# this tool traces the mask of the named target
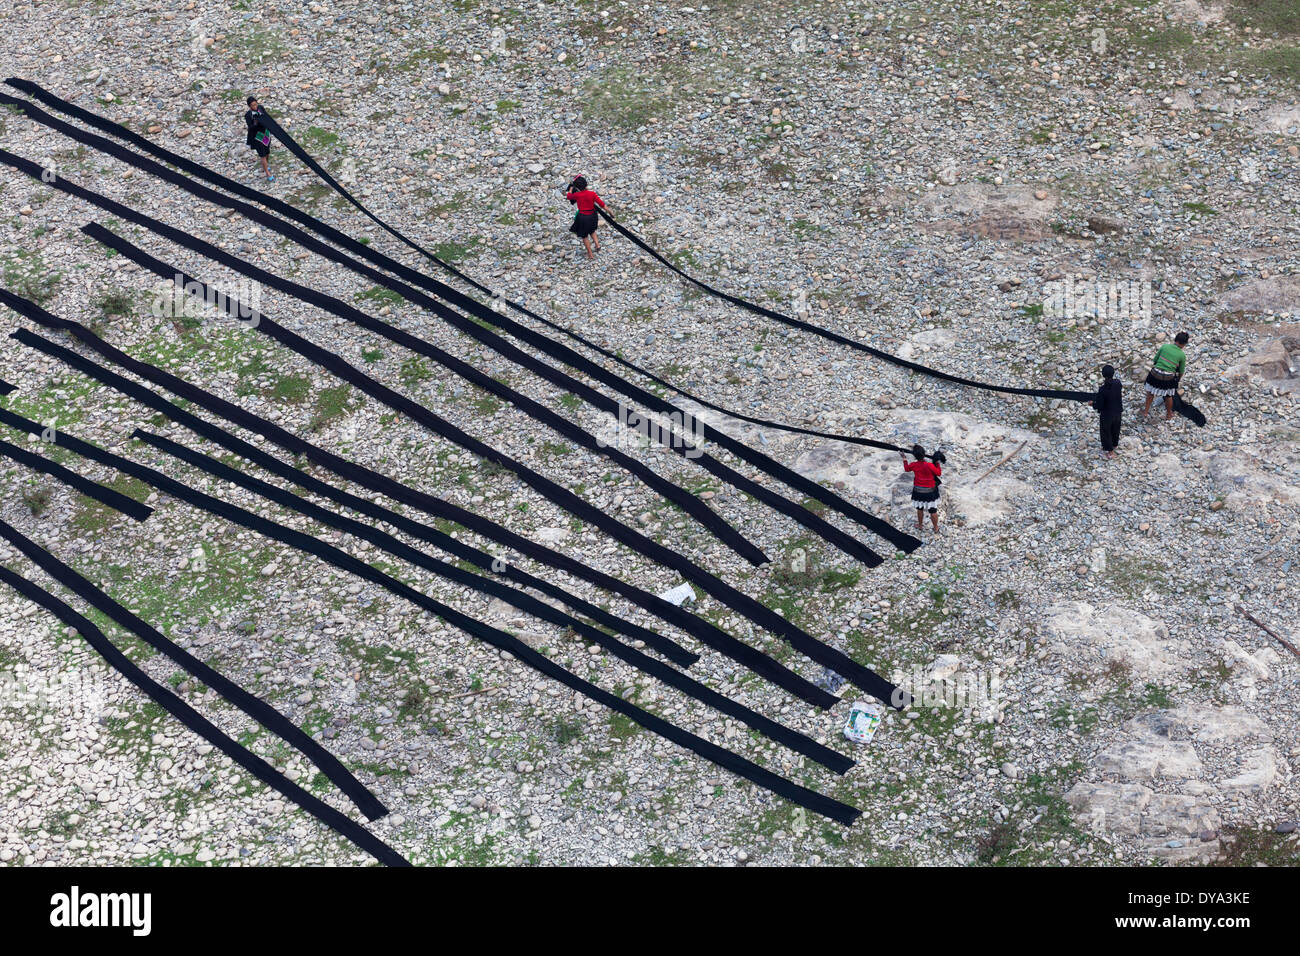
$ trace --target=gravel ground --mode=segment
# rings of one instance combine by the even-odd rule
[[[828,512],[888,560],[869,570],[677,455],[622,446],[701,498],[773,558],[756,570],[632,475],[395,344],[269,289],[254,290],[259,309],[718,575],[876,670],[947,695],[886,718],[872,743],[856,747],[840,734],[852,698],[816,712],[664,624],[665,632],[703,654],[692,676],[859,761],[836,778],[555,627],[406,565],[131,440],[141,426],[236,463],[192,434],[9,338],[0,338],[0,376],[20,387],[4,405],[339,546],[458,609],[508,629],[577,673],[755,761],[864,810],[851,829],[813,817],[589,702],[386,592],[68,454],[60,460],[157,508],[139,525],[8,461],[0,516],[319,738],[393,810],[372,829],[417,864],[1180,864],[1297,862],[1299,659],[1236,608],[1298,644],[1300,272],[1296,255],[1300,154],[1300,23],[1285,3],[720,3],[698,8],[640,4],[185,3],[5,1],[0,66],[285,200],[419,268],[421,262],[275,148],[272,184],[261,183],[240,116],[251,92],[377,213],[492,288],[716,403],[769,419],[946,450],[942,532],[908,557]],[[79,638],[9,591],[0,593],[0,861],[16,864],[365,864],[369,858],[244,774],[103,666]],[[157,316],[155,279],[77,231],[97,220],[187,273],[240,288],[224,270],[5,168],[0,177],[4,285],[96,330],[112,343],[330,448],[659,594],[680,579],[553,505],[520,482],[229,319]],[[614,421],[417,308],[281,238],[9,112],[0,116],[0,146],[271,270],[339,297],[420,335],[613,442]],[[621,220],[705,281],[920,362],[989,382],[1091,390],[1105,361],[1119,368],[1128,407],[1119,457],[1101,460],[1089,408],[948,387],[706,298],[608,231],[594,263],[571,236],[560,186],[583,172]],[[696,408],[702,418],[906,529],[915,518],[895,455],[739,423]],[[100,621],[123,650],[233,736],[345,813],[353,810],[305,759],[130,636]],[[1152,352],[1181,328],[1192,332],[1186,388],[1210,425],[1135,419]],[[814,680],[829,674],[701,593],[692,609]],[[645,627],[657,619],[568,575],[521,564]],[[1106,289],[1130,284],[1150,297],[1133,313],[1108,306]],[[39,570],[0,544],[0,562],[53,588]],[[1053,307],[1065,282],[1102,298]],[[719,449],[737,471],[802,499]]]

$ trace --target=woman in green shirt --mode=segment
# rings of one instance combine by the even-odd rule
[[[1173,419],[1173,400],[1178,391],[1179,382],[1186,366],[1186,356],[1184,349],[1189,340],[1189,335],[1186,331],[1178,333],[1173,343],[1166,343],[1160,347],[1156,354],[1153,366],[1145,381],[1146,401],[1141,414],[1144,418],[1148,416],[1154,398],[1159,397],[1164,399],[1166,410],[1166,421]]]

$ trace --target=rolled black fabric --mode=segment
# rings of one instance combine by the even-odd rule
[[[686,413],[659,397],[630,383],[574,351],[494,311],[466,295],[385,256],[271,196],[267,196],[174,154],[103,118],[95,117],[95,124],[238,195],[245,195],[309,227],[320,235],[434,293],[486,323],[505,330],[532,347],[594,377],[658,412],[682,416]],[[0,103],[14,106],[34,120],[225,208],[230,208],[434,312],[493,349],[591,402],[591,388],[566,376],[525,353],[514,350],[497,335],[454,314],[441,305],[297,230],[263,211],[203,187],[116,144],[55,119],[30,103],[0,94]],[[920,541],[868,513],[806,477],[734,439],[716,432],[713,441],[782,482],[830,507],[908,552],[920,546]],[[853,556],[870,564],[872,560],[862,554],[865,549],[811,512],[746,479],[708,456],[690,453],[704,467],[807,526]],[[403,237],[408,244],[481,291],[491,294],[486,288]],[[1,151],[0,158],[31,175],[41,176],[40,167]],[[41,91],[56,107],[79,117],[94,116]],[[564,333],[572,334],[517,304],[501,299],[514,309]],[[79,196],[79,187],[68,188],[46,174],[41,180]],[[608,410],[613,403],[602,395],[592,404]],[[10,84],[26,90],[28,81],[10,80]],[[681,455],[688,450],[673,443],[667,447]]]
[[[516,465],[515,472],[550,500],[571,513],[591,523],[638,552],[678,572],[739,613],[778,636],[815,661],[837,671],[865,691],[891,703],[896,686],[836,649],[824,645],[785,619],[685,557],[611,518],[559,485],[522,465]],[[335,355],[232,299],[213,295],[206,284],[152,256],[98,224],[88,224],[81,231],[163,278],[178,277],[182,283],[200,289],[234,316],[252,315],[249,325],[428,428],[488,460],[510,460],[505,456],[418,404],[378,382]],[[783,686],[795,693],[795,688],[782,671]]]
[[[111,488],[96,483],[57,463],[0,439],[0,454],[10,458],[28,467],[42,472],[111,508],[124,514],[136,521],[145,521],[154,510]]]
[[[1187,418],[1199,427],[1205,427],[1207,423],[1207,418],[1199,409],[1189,403],[1185,402],[1179,394],[1173,395],[1173,409],[1175,413]]]
[[[59,431],[54,442],[92,460],[108,463],[177,499],[288,546],[313,555],[338,568],[380,586],[484,642],[509,653],[523,663],[583,695],[622,714],[647,729],[748,780],[799,805],[841,823],[850,824],[861,814],[857,809],[785,779],[736,754],[680,728],[575,675],[505,631],[483,623],[436,600],[339,549],[305,533],[287,527],[196,490],[149,467],[118,456]],[[41,427],[33,422],[27,422],[27,430]],[[4,410],[0,410],[0,417],[12,415]]]
[[[170,640],[156,629],[111,598],[88,580],[0,519],[0,535],[7,539],[35,564],[109,618],[136,635],[266,728],[300,751],[372,821],[388,814],[388,809],[329,752],[272,706],[244,689]]]
[[[32,303],[0,288],[0,301],[38,324],[66,332],[120,366],[225,419],[264,436],[295,455],[301,455],[352,482],[431,514],[454,522],[536,560],[622,596],[671,623],[777,685],[818,706],[827,707],[837,702],[835,697],[712,624],[652,594],[523,537],[472,512],[402,484],[378,472],[342,458],[296,436],[277,425],[155,367],[131,358],[77,323],[56,317]],[[129,382],[68,349],[20,327],[11,337],[150,405],[145,395],[131,389]]]
[[[230,482],[327,525],[368,541],[408,563],[506,601],[544,620],[573,629],[620,659],[684,693],[742,721],[765,735],[839,773],[846,772],[854,763],[838,753],[743,706],[659,661],[582,622],[568,616],[535,599],[424,555],[383,531],[334,513],[303,499],[297,495],[239,471],[183,445],[138,429],[132,436],[221,480]]]
[[[24,597],[49,611],[65,625],[72,628],[103,657],[105,661],[153,701],[252,775],[386,865],[403,867],[411,865],[403,857],[364,828],[285,777],[263,760],[228,736],[171,691],[151,678],[106,638],[94,624],[58,598],[0,564],[0,581],[8,585]]]

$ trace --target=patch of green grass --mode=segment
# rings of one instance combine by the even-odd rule
[[[346,383],[338,386],[323,389],[318,393],[315,408],[308,426],[311,431],[316,432],[320,431],[333,422],[344,416],[349,409],[352,387]]]
[[[495,396],[490,394],[486,394],[472,399],[469,404],[485,417],[490,417],[496,414],[503,406],[503,402]]]
[[[583,723],[577,720],[567,720],[560,718],[553,723],[551,729],[552,735],[558,744],[562,747],[582,738],[585,728]]]
[[[844,589],[850,589],[855,586],[861,578],[861,568],[853,568],[847,571],[828,570],[820,576],[821,591],[829,593]]]
[[[1300,34],[1300,6],[1292,0],[1231,0],[1228,12],[1229,19],[1239,26],[1246,26],[1258,29],[1270,34],[1293,35]]]
[[[1138,558],[1112,554],[1107,557],[1104,579],[1113,592],[1130,599],[1140,598],[1148,588],[1160,593],[1166,593],[1169,589],[1169,579],[1164,566]]]
[[[425,359],[419,356],[411,356],[404,360],[399,369],[399,378],[408,389],[417,387],[419,384],[432,378],[433,373]]]
[[[643,729],[639,724],[626,715],[616,712],[611,712],[609,719],[609,732],[611,737],[619,741],[625,741]]]
[[[581,109],[584,119],[600,126],[610,126],[626,130],[635,129],[671,112],[672,102],[664,87],[655,83],[652,77],[632,66],[607,68],[598,76],[584,81]]]
[[[477,254],[482,243],[482,239],[477,236],[472,236],[464,241],[448,241],[435,246],[434,251],[437,256],[444,261],[449,262],[461,261]]]
[[[1196,202],[1185,202],[1181,206],[1195,216],[1203,217],[1218,216],[1218,211],[1204,203]]]
[[[342,145],[340,137],[335,133],[316,126],[311,126],[300,135],[299,139],[305,149],[311,152],[329,150],[337,147],[346,152],[346,147]]]
[[[812,223],[809,219],[799,218],[794,220],[791,226],[792,232],[802,241],[814,240],[826,234],[829,230],[823,225]]]
[[[364,361],[371,364],[380,360],[383,356],[383,351],[378,349],[369,349],[361,351],[361,355]]]
[[[445,63],[449,55],[448,50],[438,47],[434,48],[419,48],[407,56],[395,69],[401,71],[409,71],[414,70],[427,63]]]
[[[361,301],[376,303],[382,305],[398,306],[405,300],[398,292],[379,286],[375,286],[357,294],[356,298]]]
[[[633,856],[632,862],[640,866],[660,867],[689,865],[689,861],[684,852],[679,847],[669,851],[658,845],[652,845],[643,853],[639,853]]]
[[[1180,53],[1193,47],[1196,43],[1196,35],[1191,29],[1181,26],[1167,26],[1148,31],[1130,33],[1130,40],[1137,48],[1147,55],[1160,56]]]
[[[232,31],[223,43],[224,51],[231,58],[252,63],[260,63],[268,59],[279,59],[287,53],[288,47],[278,31],[250,24],[246,24],[238,30]]]
[[[76,510],[71,520],[72,525],[82,532],[93,534],[102,532],[119,519],[125,518],[120,512],[85,495],[78,495]],[[120,475],[112,481],[105,483],[106,486],[137,501],[142,502],[146,499],[149,493],[147,486],[136,478]]]
[[[1249,59],[1255,67],[1294,84],[1300,85],[1300,45],[1281,45],[1253,52]]]
[[[1228,825],[1223,828],[1224,854],[1212,864],[1223,867],[1252,867],[1256,866],[1293,867],[1300,865],[1300,842],[1294,834],[1286,835],[1277,833],[1270,829],[1241,829]]]
[[[397,713],[400,718],[405,719],[419,715],[426,709],[428,702],[424,688],[417,685],[412,685],[406,691],[400,700]]]
[[[131,315],[135,307],[134,299],[127,293],[121,290],[115,290],[102,294],[94,303],[100,314],[105,319],[115,316],[123,317]]]
[[[52,491],[48,486],[41,485],[34,487],[25,488],[20,496],[34,517],[39,517],[46,512],[52,497]]]
[[[62,277],[61,273],[46,266],[38,252],[19,250],[14,253],[14,257],[5,261],[3,267],[4,286],[12,292],[39,305],[45,305],[55,296]]]
[[[985,865],[1049,865],[1057,859],[1056,844],[1063,839],[1072,848],[1085,846],[1092,842],[1090,836],[1078,826],[1063,794],[1079,775],[1081,767],[1071,764],[1041,773],[1030,774],[1013,799],[1003,802],[1023,804],[1021,813],[1027,818],[1023,830],[1014,817],[1003,823],[995,823],[985,835],[977,840],[977,861]],[[1027,821],[1036,816],[1039,820],[1031,825]]]
[[[302,374],[294,374],[281,377],[272,388],[272,395],[276,400],[292,404],[301,404],[309,395],[311,388],[311,380],[309,376]]]

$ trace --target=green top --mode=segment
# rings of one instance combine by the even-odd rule
[[[1172,372],[1181,376],[1185,372],[1186,356],[1183,350],[1177,345],[1173,343],[1166,343],[1160,347],[1156,355],[1154,365],[1156,369],[1165,372]]]

